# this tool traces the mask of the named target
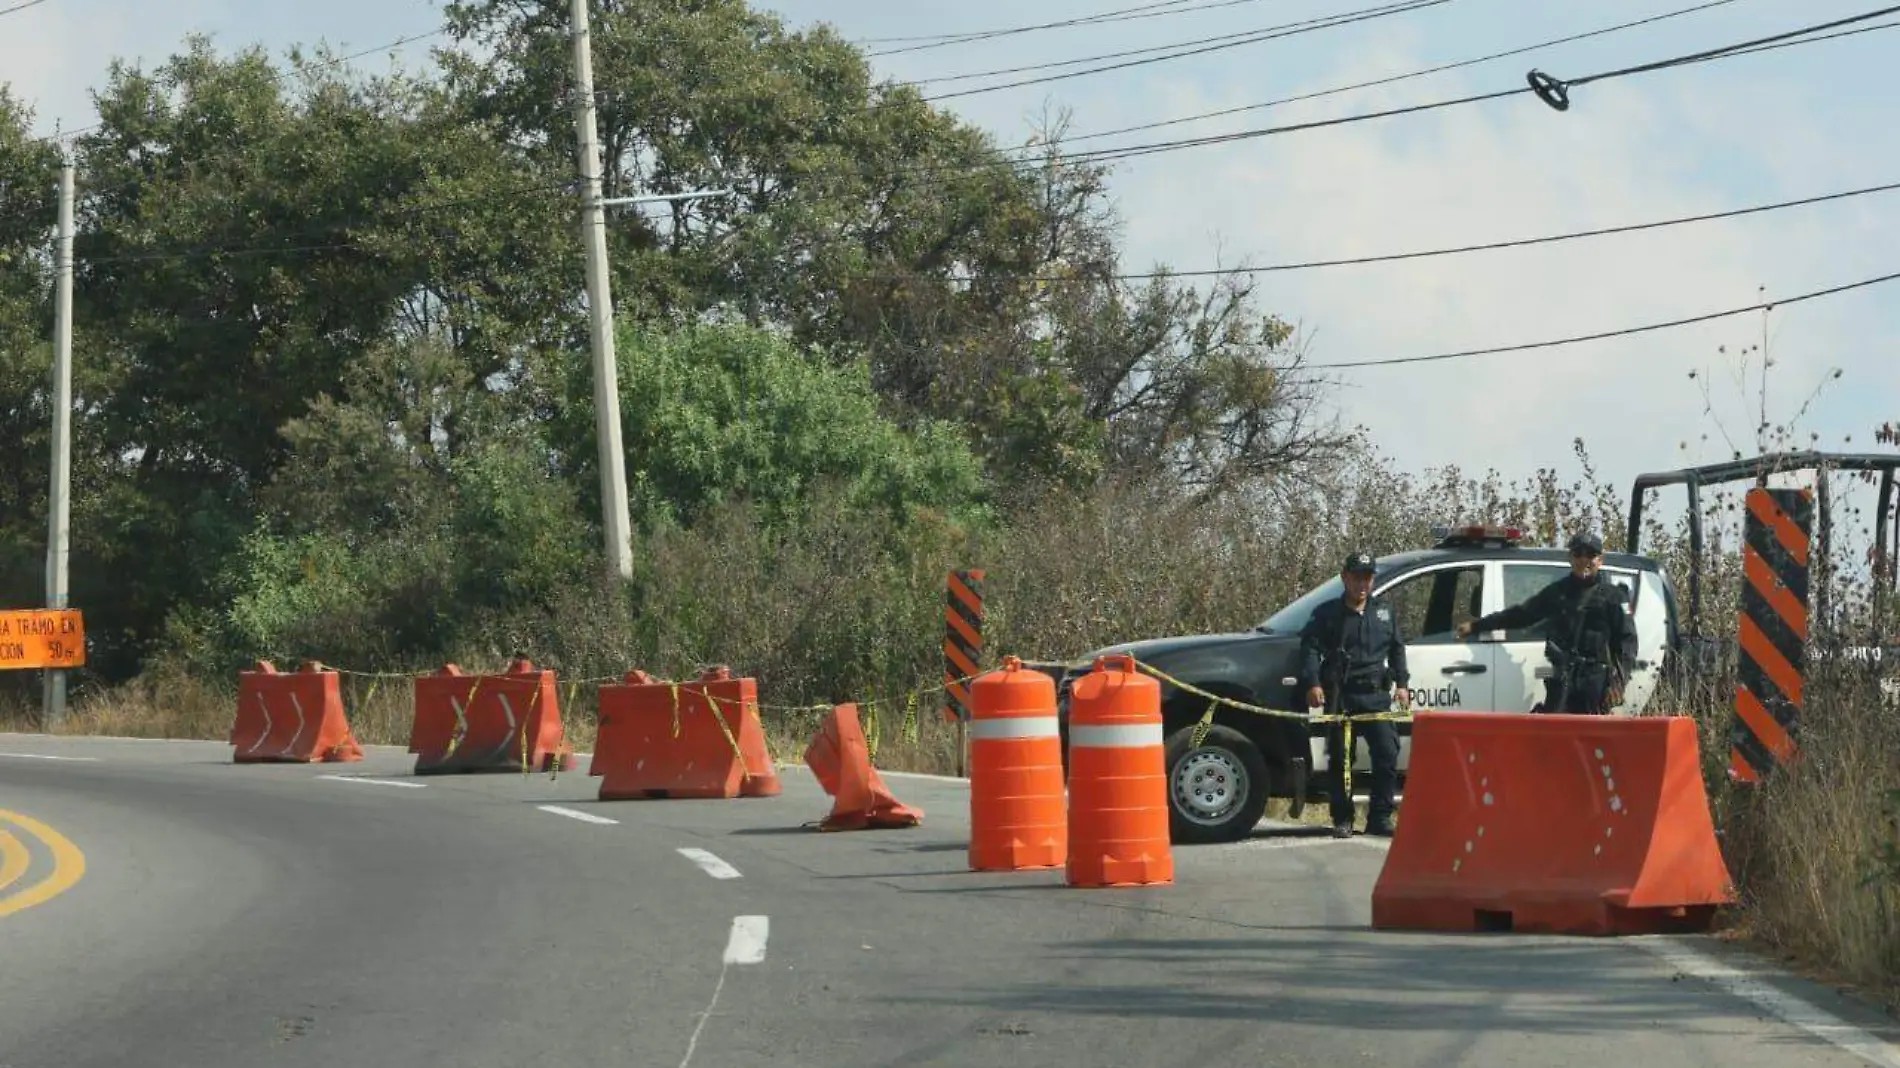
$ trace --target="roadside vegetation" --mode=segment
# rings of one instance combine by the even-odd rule
[[[677,679],[718,663],[759,680],[775,755],[797,761],[826,703],[859,701],[886,768],[943,771],[955,765],[939,684],[945,571],[984,569],[987,651],[1057,662],[1129,637],[1247,628],[1333,572],[1348,545],[1386,553],[1425,544],[1434,521],[1511,523],[1549,544],[1584,525],[1621,547],[1627,491],[1597,479],[1585,443],[1521,483],[1456,469],[1416,473],[1324,415],[1333,384],[1305,366],[1297,332],[1263,303],[1248,275],[1130,280],[1102,170],[1061,158],[1056,117],[1032,150],[1008,152],[906,89],[874,85],[859,53],[829,33],[793,34],[735,0],[622,3],[594,25],[605,143],[618,147],[606,192],[732,187],[741,195],[611,219],[623,420],[634,517],[636,576],[623,586],[602,580],[594,416],[570,182],[574,152],[562,94],[567,43],[553,6],[477,0],[448,7],[456,38],[427,77],[363,77],[319,60],[216,53],[197,40],[154,71],[119,69],[99,93],[102,124],[73,142],[81,177],[75,322],[73,602],[86,611],[91,661],[76,677],[66,732],[222,739],[230,727],[237,672],[260,659],[338,665],[360,741],[406,744],[410,676],[449,663],[495,671],[517,652],[561,673],[563,712],[575,748],[591,745],[595,687],[634,668]],[[1654,707],[1704,723],[1709,782],[1745,899],[1735,929],[1846,981],[1878,987],[1900,973],[1900,711],[1882,704],[1874,666],[1832,659],[1812,671],[1800,763],[1757,790],[1726,783],[1732,674],[1664,695]],[[0,434],[22,458],[47,455],[55,156],[11,97],[0,94]],[[0,475],[0,604],[41,603],[47,465],[21,461]],[[1732,640],[1739,592],[1740,488],[1707,497],[1703,630]],[[1867,559],[1832,557],[1836,619],[1816,636],[1816,649],[1900,637],[1891,608],[1876,614]],[[0,677],[0,729],[39,729],[37,677]],[[1683,526],[1655,521],[1644,542],[1684,587],[1691,562]],[[1865,542],[1870,517],[1838,516],[1839,543]],[[460,47],[476,40],[502,45],[479,63]],[[1432,499],[1433,517],[1388,504]]]

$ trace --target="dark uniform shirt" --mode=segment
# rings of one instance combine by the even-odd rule
[[[1342,597],[1319,604],[1301,633],[1301,665],[1299,675],[1302,689],[1328,685],[1343,665],[1343,685],[1340,689],[1341,708],[1348,712],[1384,712],[1390,708],[1389,686],[1410,687],[1405,641],[1396,615],[1383,600],[1372,596],[1361,613],[1350,610]]]
[[[1627,681],[1638,653],[1638,640],[1628,608],[1627,591],[1599,574],[1586,581],[1572,574],[1553,582],[1522,603],[1472,621],[1473,632],[1518,628],[1545,622],[1546,654],[1554,667],[1608,668],[1615,678]]]

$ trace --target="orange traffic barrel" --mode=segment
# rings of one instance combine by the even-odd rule
[[[980,676],[971,685],[970,763],[971,869],[981,871],[1053,868],[1063,866],[1067,853],[1065,788],[1054,679],[1039,671],[1025,670],[1017,657],[1006,657],[1001,670]]]
[[[1131,656],[1109,656],[1096,659],[1095,669],[1076,684],[1071,696],[1069,735],[1068,885],[1090,887],[1171,884],[1173,877],[1161,688],[1157,680],[1139,672]]]

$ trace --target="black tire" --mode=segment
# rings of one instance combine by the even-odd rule
[[[1227,726],[1212,725],[1198,747],[1193,745],[1194,726],[1184,727],[1169,737],[1165,750],[1170,813],[1171,840],[1176,843],[1205,844],[1236,841],[1248,837],[1265,812],[1276,778],[1258,747],[1242,733]]]

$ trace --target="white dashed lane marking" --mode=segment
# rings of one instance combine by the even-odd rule
[[[684,846],[676,851],[691,860],[712,877],[718,879],[736,879],[741,877],[741,872],[717,856],[706,850]]]
[[[736,916],[732,923],[723,960],[725,964],[756,964],[765,961],[769,930],[769,917],[761,915]]]
[[[333,781],[366,784],[400,788],[417,789],[425,788],[426,784],[405,781],[380,779],[356,776],[326,774],[317,776],[317,778]]]
[[[706,1009],[702,1012],[689,1040],[680,1068],[689,1068],[706,1024],[715,1011],[732,965],[760,964],[765,958],[769,926],[769,917],[759,915],[734,917],[732,923],[718,979]]]
[[[610,818],[555,805],[539,805],[539,810],[585,822],[602,825],[617,825],[618,821]]]

